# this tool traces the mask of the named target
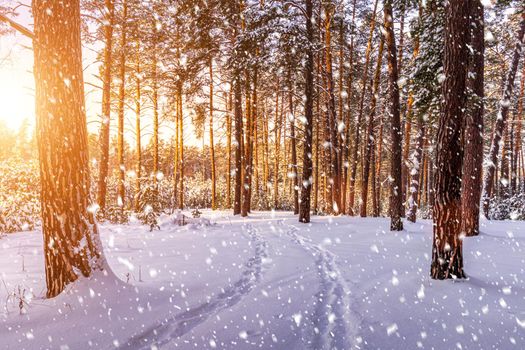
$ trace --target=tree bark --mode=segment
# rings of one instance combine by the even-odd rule
[[[226,116],[227,136],[227,194],[226,192],[227,197],[226,202],[227,200],[227,208],[231,208],[231,179],[232,169],[231,164],[232,164],[231,160],[232,146],[232,124],[231,117],[230,113],[232,109],[232,95],[231,90],[229,94],[225,93],[226,108],[227,112]]]
[[[242,130],[243,126],[242,113],[242,90],[240,78],[240,73],[237,73],[234,82],[234,97],[235,101],[234,104],[235,142],[235,174],[234,197],[234,215],[241,214],[242,180]]]
[[[210,58],[209,63],[210,86],[209,107],[209,126],[210,148],[210,153],[211,175],[211,180],[212,190],[211,196],[212,194],[211,202],[212,210],[217,210],[216,197],[216,172],[215,159],[214,136],[214,131],[213,133],[214,126],[213,111],[214,113],[213,96],[214,91],[213,80],[213,58]]]
[[[420,180],[421,170],[425,170],[424,163],[422,161],[424,149],[425,133],[425,124],[421,116],[418,121],[418,133],[416,146],[413,157],[413,166],[410,175],[411,179],[409,189],[410,195],[409,193],[407,220],[415,223],[416,221],[417,210],[420,202],[420,184],[424,182]]]
[[[40,162],[41,205],[47,290],[46,294],[49,299],[61,293],[67,285],[82,276],[89,277],[96,270],[107,269],[94,216],[94,210],[90,210],[90,177],[87,132],[85,109],[80,30],[81,25],[79,0],[73,0],[66,2],[34,0],[32,4],[32,11],[34,18],[34,67],[37,123],[36,127]]]
[[[484,7],[479,0],[470,0],[471,8],[471,41],[470,46],[473,51],[469,64],[469,73],[474,76],[469,76],[467,83],[467,89],[471,95],[468,112],[465,116],[463,136],[464,150],[462,185],[462,195],[461,206],[462,210],[461,227],[461,232],[467,236],[479,235],[479,221],[482,178],[483,152],[484,77]]]
[[[177,90],[177,95],[178,101],[177,105],[178,109],[178,128],[179,140],[178,138],[179,146],[179,154],[178,158],[179,162],[179,194],[178,205],[181,210],[184,208],[184,153],[184,138],[183,127],[184,123],[183,116],[183,106],[182,83],[179,83]]]
[[[312,0],[305,0],[305,8],[306,16],[305,20],[306,28],[306,38],[309,45],[307,49],[305,66],[304,70],[305,86],[305,127],[303,147],[303,167],[301,193],[301,198],[299,216],[299,222],[310,223],[311,202],[312,180],[312,158],[313,114],[313,81],[314,59],[313,49],[310,45],[312,44],[314,37],[314,32],[312,23],[313,13],[313,9]]]
[[[437,165],[435,182],[434,186],[435,190],[433,238],[431,270],[431,279],[464,278],[462,248],[462,239],[460,235],[461,211],[461,187],[462,165],[461,133],[464,113],[466,106],[466,85],[469,56],[468,48],[469,38],[469,0],[465,1],[451,1],[446,4],[446,12],[444,62],[444,69],[445,79],[442,85],[443,100],[438,128],[436,156]]]
[[[385,41],[387,45],[387,49],[389,80],[389,110],[391,121],[391,170],[390,213],[391,223],[390,227],[392,231],[399,231],[403,230],[402,216],[403,206],[401,179],[401,140],[400,113],[400,104],[399,95],[397,54],[393,26],[392,0],[386,0],[384,4],[385,32]]]
[[[135,85],[136,90],[135,103],[135,108],[136,118],[135,123],[136,145],[136,184],[135,201],[134,205],[137,212],[140,210],[139,195],[141,188],[142,164],[141,139],[141,77],[140,54],[140,46],[137,42],[136,66]]]
[[[242,196],[241,217],[247,217],[250,210],[251,194],[252,181],[253,145],[253,115],[251,89],[251,83],[249,77],[249,73],[247,73],[246,92],[246,118],[244,152],[244,158],[243,179],[244,183],[242,189],[243,193]]]
[[[295,121],[295,117],[293,101],[293,91],[291,71],[288,74],[288,100],[290,116],[289,122],[290,124],[290,140],[291,162],[290,166],[291,168],[292,180],[293,192],[294,214],[295,215],[299,214],[299,193],[298,172],[296,138]]]

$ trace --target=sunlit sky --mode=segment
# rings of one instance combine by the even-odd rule
[[[0,37],[0,119],[10,128],[15,130],[20,126],[24,119],[28,120],[30,125],[35,125],[34,79],[33,72],[33,53],[31,40],[20,34],[14,32]],[[100,100],[100,92],[92,87],[86,86],[86,107],[89,120],[96,120],[97,114],[94,109],[98,107],[96,102]],[[18,11],[19,15],[14,19],[31,30],[33,21],[28,9]],[[98,70],[97,64],[91,64],[85,71],[85,80],[97,84],[94,75]],[[89,50],[84,50],[83,59],[85,66],[94,61],[94,54]]]
[[[34,80],[33,71],[33,55],[31,40],[14,32],[0,37],[0,121],[13,130],[17,130],[26,118],[29,122],[30,126],[34,127],[35,121]],[[92,86],[102,86],[98,76],[100,63],[96,61],[96,55],[92,47],[83,49],[84,77],[85,82],[86,106],[88,129],[91,133],[98,133],[101,108],[101,89]],[[152,127],[149,116],[151,110],[145,109],[143,116],[143,125],[142,134],[143,144],[148,142],[152,133]],[[33,20],[28,10],[20,10],[16,21],[31,29]],[[166,139],[173,134],[171,126],[166,123],[161,123],[159,131],[161,138]],[[133,111],[126,111],[126,130],[133,130],[134,122],[134,115]],[[197,140],[188,132],[185,137],[185,142],[198,146],[202,144],[202,140]],[[130,144],[134,146],[135,132],[126,132],[125,137]],[[112,126],[112,135],[114,135],[116,124],[113,119]],[[193,130],[192,126],[186,120],[186,126]]]
[[[31,41],[17,35],[8,35],[4,36],[0,36],[0,119],[6,123],[9,128],[17,129],[25,118],[29,119],[32,124],[34,124],[34,80],[32,72],[33,59],[31,50],[24,46],[31,46]]]
[[[26,118],[34,128],[35,120],[34,81],[33,70],[33,55],[31,40],[15,32],[0,37],[0,120],[13,130],[17,130]],[[87,119],[89,132],[98,133],[101,108],[101,90],[91,85],[100,86],[101,82],[96,76],[99,70],[100,63],[96,61],[96,55],[92,49],[84,48],[83,52],[84,74],[85,86]],[[33,20],[28,10],[20,10],[16,21],[31,29]],[[150,123],[146,122],[148,116],[144,115],[143,141],[147,141],[150,137]],[[126,129],[132,129],[131,116],[126,116],[127,122]],[[133,146],[134,134],[127,133],[126,138]],[[160,128],[161,137],[171,131],[166,128]],[[113,122],[112,129],[116,126]]]

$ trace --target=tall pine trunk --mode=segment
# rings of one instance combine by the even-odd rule
[[[135,83],[136,94],[135,99],[135,108],[136,118],[135,123],[136,145],[136,180],[135,201],[134,206],[137,213],[140,209],[139,196],[141,189],[142,163],[141,140],[141,105],[142,107],[141,98],[141,76],[140,53],[140,44],[137,42],[136,66]]]
[[[80,28],[81,24],[79,0],[71,0],[67,2],[34,0],[32,4],[32,11],[34,18],[34,67],[37,121],[36,126],[40,164],[42,225],[43,229],[47,298],[54,297],[61,293],[67,285],[82,276],[88,277],[96,270],[107,269],[94,216],[94,210],[90,210],[90,176],[87,131],[85,109]]]
[[[396,47],[393,24],[392,0],[386,0],[384,4],[385,32],[385,40],[387,45],[387,49],[389,80],[389,112],[391,120],[391,169],[390,174],[391,178],[390,205],[390,213],[391,223],[390,227],[392,231],[401,231],[404,227],[401,219],[403,208],[401,177],[401,140],[400,109],[400,97],[398,81],[398,68]]]
[[[467,236],[473,236],[479,234],[479,225],[483,156],[483,138],[484,88],[484,7],[479,0],[471,0],[471,41],[470,46],[473,52],[470,59],[469,68],[470,75],[467,81],[467,87],[470,97],[468,112],[465,116],[463,136],[464,150],[462,185],[462,194],[461,206],[462,210],[461,231]]]
[[[232,163],[231,159],[232,151],[232,120],[231,116],[232,106],[232,92],[230,91],[229,93],[225,93],[225,101],[227,114],[226,115],[227,140],[227,180],[226,207],[231,209],[231,185]]]
[[[469,1],[451,1],[446,4],[445,42],[444,55],[444,71],[445,79],[442,85],[443,99],[438,127],[436,157],[437,165],[435,183],[435,197],[433,213],[433,237],[431,271],[431,279],[464,278],[462,248],[462,239],[460,234],[461,212],[461,190],[462,160],[461,133],[466,102],[466,91],[467,71],[469,60]]]
[[[299,214],[299,222],[310,223],[312,179],[312,163],[313,105],[313,84],[314,54],[311,46],[314,38],[314,32],[312,23],[313,13],[313,9],[312,0],[306,0],[305,5],[306,19],[305,17],[306,31],[306,37],[308,45],[306,55],[306,59],[304,71],[305,83],[305,127],[303,147],[303,167],[301,193],[300,209]]]
[[[290,118],[289,117],[290,129],[290,141],[291,161],[290,165],[292,177],[293,194],[294,212],[295,215],[299,214],[299,193],[298,172],[296,138],[295,121],[295,117],[293,101],[293,92],[291,72],[288,72],[288,99]]]
[[[242,214],[241,213],[242,185],[242,130],[243,126],[242,109],[242,90],[239,71],[237,73],[234,82],[234,100],[235,98],[234,107],[235,139],[235,173],[234,196],[234,215]]]

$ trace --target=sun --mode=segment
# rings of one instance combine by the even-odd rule
[[[0,120],[4,122],[9,129],[17,130],[25,119],[29,120],[30,124],[34,124],[34,97],[32,92],[29,87],[21,82],[17,82],[15,78],[8,72],[0,71]]]
[[[33,64],[32,55],[32,51],[24,48],[16,47],[13,48],[12,43],[5,39],[0,40],[0,121],[13,130],[17,130],[25,118],[34,126],[35,116],[34,87],[34,77],[31,71]]]

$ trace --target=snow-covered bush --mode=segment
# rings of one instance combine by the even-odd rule
[[[520,193],[506,198],[495,198],[491,199],[489,207],[489,218],[495,220],[525,220],[525,193]]]
[[[101,222],[106,220],[114,224],[125,224],[129,222],[130,215],[130,211],[126,209],[121,206],[108,206],[104,211],[100,210],[97,211],[97,221]]]
[[[162,211],[162,203],[161,198],[158,187],[151,181],[149,181],[141,186],[141,191],[137,194],[138,198],[138,208],[137,218],[144,224],[149,226],[151,231],[155,228],[160,228],[158,224],[158,218]]]
[[[426,219],[431,220],[432,218],[432,206],[428,205],[427,205],[420,207],[417,212],[417,217],[421,219]]]
[[[33,161],[23,161],[15,159],[0,161],[0,172],[2,179],[0,182],[0,233],[9,233],[27,230],[31,230],[40,225],[40,212],[38,164]]]

